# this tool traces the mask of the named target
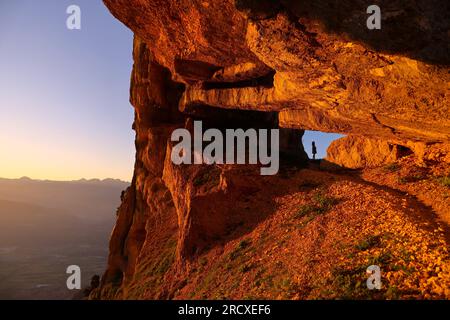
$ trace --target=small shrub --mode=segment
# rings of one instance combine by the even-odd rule
[[[406,184],[408,182],[406,178],[404,177],[398,177],[397,182],[400,184]]]
[[[338,299],[367,299],[369,291],[365,289],[363,283],[365,279],[366,275],[366,268],[363,266],[357,266],[351,269],[339,267],[333,270],[332,271],[332,279],[333,279],[331,287],[333,292],[337,293]]]
[[[249,247],[251,245],[251,241],[249,240],[242,240],[230,254],[229,256],[231,260],[234,260],[238,258],[242,253],[242,251]]]
[[[242,273],[245,273],[251,270],[252,268],[252,266],[250,265],[242,265],[239,267],[239,271]]]
[[[415,174],[417,175],[410,175],[402,177],[399,177],[398,180],[399,183],[402,184],[417,182],[421,181],[427,178],[425,176],[420,174]]]
[[[323,211],[327,211],[332,207],[337,204],[338,200],[334,198],[325,196],[321,194],[316,194],[314,198],[315,202],[317,202],[318,205],[322,212]]]
[[[237,248],[240,250],[242,250],[250,246],[251,245],[251,241],[249,240],[241,240],[243,241],[239,241],[241,242],[239,243]]]
[[[335,205],[338,203],[338,199],[330,197],[325,196],[319,193],[313,196],[314,204],[307,204],[299,208],[298,212],[295,214],[294,219],[306,217],[308,218],[301,224],[301,228],[302,227],[311,221],[319,215],[325,214],[328,211]]]
[[[387,171],[391,172],[395,172],[399,170],[400,168],[400,166],[396,163],[392,163],[387,165],[383,168]]]
[[[314,212],[316,208],[315,206],[308,204],[301,207],[300,208],[294,217],[295,218],[301,218],[310,214]]]
[[[426,179],[427,177],[428,171],[424,168],[418,167],[414,167],[409,170],[409,173],[398,178],[398,182],[403,184],[406,183],[412,183],[420,181]]]
[[[392,256],[390,253],[386,252],[384,253],[382,253],[376,256],[373,256],[369,258],[368,266],[371,265],[377,265],[381,267],[381,266],[386,265],[392,260]]]
[[[369,236],[356,245],[356,248],[359,250],[364,251],[376,246],[379,245],[381,238],[380,236],[376,235],[371,235]]]
[[[445,187],[450,187],[450,176],[442,176],[444,177],[439,177],[438,180],[439,184],[440,184]]]

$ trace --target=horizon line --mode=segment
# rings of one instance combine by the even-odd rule
[[[46,179],[32,178],[28,176],[23,176],[16,178],[9,178],[1,177],[0,175],[0,180],[15,180],[32,181],[53,182],[102,182],[113,181],[126,183],[131,184],[131,181],[124,180],[119,178],[89,178],[69,179],[65,179],[61,180],[57,179],[52,179],[50,178]]]

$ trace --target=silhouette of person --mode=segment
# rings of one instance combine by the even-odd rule
[[[312,148],[313,160],[317,159],[316,158],[317,150],[316,146],[315,141],[312,141]]]

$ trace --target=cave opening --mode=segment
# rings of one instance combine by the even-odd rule
[[[303,146],[309,158],[313,159],[312,147],[312,143],[315,142],[317,153],[314,159],[324,159],[327,155],[327,150],[331,143],[336,140],[346,136],[341,134],[335,133],[328,133],[324,132],[316,131],[305,130],[302,140]]]
[[[266,130],[270,133],[274,129],[278,129],[279,133],[277,135],[279,139],[277,149],[278,157],[281,166],[303,166],[307,164],[308,157],[303,148],[302,139],[304,130],[292,128],[284,128],[279,126],[278,116],[277,112],[246,110],[232,110],[202,105],[192,105],[189,110],[188,117],[189,121],[186,124],[186,128],[192,131],[194,121],[201,121],[203,134],[209,129],[217,129],[226,137],[226,130],[243,130],[246,136],[243,143],[246,156],[241,158],[245,160],[245,164],[250,157],[249,153],[252,148],[250,136],[253,130],[260,131],[261,129]],[[272,157],[272,147],[271,134],[269,134],[267,150]],[[228,152],[224,145],[220,148],[223,156]],[[203,148],[207,147],[211,142],[203,142]],[[260,146],[256,142],[256,150],[260,151]],[[237,161],[236,153],[234,157],[236,163]],[[240,145],[239,140],[237,145]]]
[[[203,83],[203,90],[222,89],[245,88],[250,87],[260,87],[269,88],[273,87],[274,81],[275,72],[271,71],[265,75],[249,79],[231,82],[231,81],[214,82],[212,81]]]
[[[409,148],[405,146],[399,145],[397,145],[397,154],[398,158],[401,158],[406,157],[413,154],[415,153]]]

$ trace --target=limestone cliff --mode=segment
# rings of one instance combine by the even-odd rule
[[[133,127],[136,132],[136,159],[134,175],[132,183],[123,196],[122,204],[118,211],[118,220],[111,236],[109,266],[102,283],[127,283],[134,275],[137,261],[145,254],[144,244],[151,249],[153,242],[171,239],[177,244],[176,262],[183,265],[196,251],[206,246],[211,240],[223,236],[229,228],[241,221],[239,208],[229,209],[227,204],[247,187],[251,189],[251,181],[243,181],[229,173],[230,165],[210,166],[187,165],[177,166],[172,163],[170,135],[175,128],[186,128],[191,130],[193,118],[203,120],[203,128],[273,128],[277,127],[277,116],[272,113],[245,111],[236,112],[218,109],[212,109],[205,113],[183,114],[177,108],[185,86],[172,80],[170,71],[152,60],[152,56],[146,44],[137,37],[134,42],[134,64],[131,83],[131,102],[135,109],[135,121]],[[280,133],[280,152],[286,160],[294,161],[298,164],[304,163],[307,157],[301,147],[301,130],[282,129]],[[155,232],[161,222],[167,234],[157,235]]]
[[[333,141],[327,150],[327,156],[326,160],[330,162],[346,168],[359,169],[357,168],[373,167],[392,163],[406,155],[408,151],[404,151],[401,146],[393,144],[383,140],[372,139],[353,136],[349,136]]]
[[[366,8],[372,3],[363,0],[329,1],[218,0],[214,1],[186,0],[137,1],[105,0],[106,4],[114,14],[148,44],[153,59],[170,70],[175,80],[187,84],[181,102],[181,109],[196,109],[206,105],[224,108],[279,111],[280,125],[285,127],[367,135],[388,138],[429,141],[447,141],[449,137],[449,51],[449,3],[442,0],[428,1],[387,0],[377,2],[384,9],[382,30],[378,31],[368,30],[365,25],[367,17]]]
[[[333,143],[329,150],[328,160],[349,168],[377,166],[396,161],[415,152],[416,163],[447,163],[439,168],[439,174],[446,173],[450,135],[449,3],[443,0],[393,1],[377,1],[383,11],[382,30],[367,30],[366,25],[368,0],[331,1],[245,0],[103,0],[111,12],[135,33],[133,69],[131,83],[131,102],[135,109],[136,159],[133,181],[123,197],[116,224],[111,237],[109,265],[96,298],[160,298],[189,297],[189,282],[198,268],[212,265],[201,262],[205,252],[216,257],[222,255],[230,259],[227,246],[247,234],[253,234],[266,219],[290,206],[284,197],[294,197],[293,185],[285,178],[294,177],[292,183],[303,186],[316,201],[300,217],[315,217],[329,211],[335,203],[316,191],[314,183],[284,168],[280,177],[266,178],[255,174],[256,166],[202,165],[174,165],[170,160],[171,147],[170,134],[176,128],[192,129],[194,119],[203,120],[204,128],[280,128],[282,162],[305,166],[306,155],[301,146],[303,130],[344,133],[352,136]],[[371,208],[365,197],[376,193],[373,186],[351,179],[352,188],[360,188],[354,198],[362,200],[358,207]],[[337,196],[350,185],[344,183],[338,188],[329,184],[341,178],[320,173],[315,177]],[[339,238],[330,225],[326,225],[334,242]],[[247,239],[237,245],[244,252],[248,247]],[[308,279],[298,279],[298,285],[308,287]],[[449,206],[444,204],[437,209],[444,215]],[[233,297],[243,297],[239,291],[231,289]],[[440,154],[430,152],[438,144]],[[212,293],[201,285],[207,298]],[[365,218],[361,215],[353,217],[355,222]]]

